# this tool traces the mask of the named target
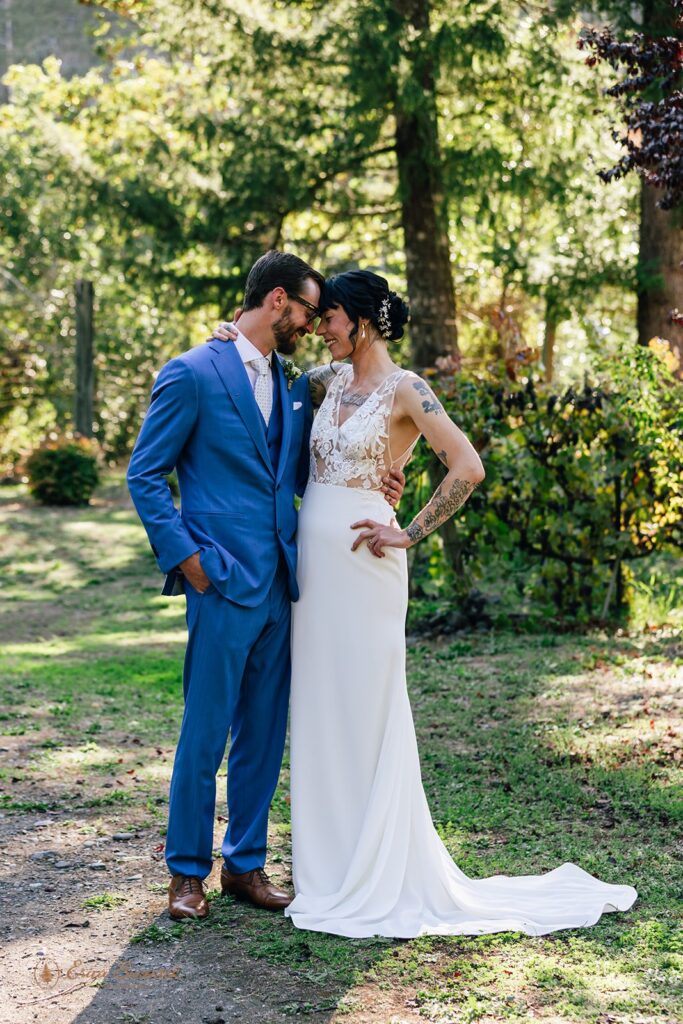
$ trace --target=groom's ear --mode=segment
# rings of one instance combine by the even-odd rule
[[[235,323],[236,323],[242,315],[243,309],[242,307],[237,307],[235,311],[232,319],[234,324]]]
[[[284,288],[277,286],[272,290],[271,295],[272,303],[275,310],[279,311],[287,301],[287,294]]]

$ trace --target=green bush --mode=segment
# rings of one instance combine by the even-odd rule
[[[36,500],[45,505],[87,505],[99,479],[96,457],[91,443],[85,439],[71,439],[46,444],[32,453],[27,460],[26,467],[29,479],[29,489]]]
[[[628,604],[633,561],[683,544],[683,389],[653,350],[635,347],[596,367],[596,379],[558,393],[532,380],[502,383],[495,379],[433,374],[432,383],[452,418],[466,432],[482,455],[487,475],[454,522],[442,531],[444,561],[460,602],[493,563],[509,590],[511,583],[521,604],[543,616],[586,623],[624,614]],[[422,505],[442,471],[433,454],[423,446],[410,474],[406,497],[410,513]]]

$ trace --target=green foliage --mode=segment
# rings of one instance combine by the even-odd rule
[[[628,505],[633,490],[624,459],[622,485],[629,488],[624,514],[615,514],[615,479],[605,438],[611,429],[594,410],[584,424],[574,391],[554,417],[543,417],[515,386],[501,390],[521,407],[499,409],[492,397],[502,386],[484,369],[543,340],[561,398],[600,352],[633,337],[638,215],[634,182],[602,186],[594,170],[610,162],[611,143],[598,109],[607,74],[588,74],[575,44],[580,23],[575,2],[523,8],[510,1],[434,2],[272,0],[226,5],[213,0],[103,0],[96,8],[101,66],[69,78],[55,53],[38,65],[22,59],[5,77],[9,101],[0,106],[0,475],[12,476],[42,436],[71,428],[74,382],[74,283],[84,277],[95,285],[95,432],[100,448],[111,461],[129,453],[149,397],[154,372],[169,358],[207,338],[210,328],[239,302],[245,274],[253,258],[272,245],[296,251],[328,273],[357,266],[378,268],[398,291],[406,291],[406,264],[396,143],[396,112],[428,111],[438,125],[438,147],[421,146],[426,175],[438,156],[441,212],[449,225],[460,348],[476,383],[460,377],[450,406],[458,421],[485,445],[489,478],[463,514],[472,531],[449,528],[414,552],[413,587],[424,601],[438,602],[447,591],[469,592],[494,551],[500,551],[507,580],[515,581],[517,598],[550,612],[554,598],[584,618],[615,610],[626,596],[634,553],[622,538],[633,528],[649,538],[649,526]],[[434,465],[425,457],[405,503],[419,507],[430,494]],[[482,621],[481,599],[470,593],[466,619]],[[654,501],[644,475],[635,488],[648,510]],[[545,429],[559,431],[561,452],[549,452]],[[559,473],[564,473],[574,506],[568,516]],[[628,425],[628,408],[608,405]],[[398,356],[410,363],[408,335]],[[310,339],[301,359],[316,361]],[[555,504],[545,512],[534,511],[547,497]],[[593,496],[581,489],[603,480]],[[441,382],[452,393],[456,379]]]
[[[87,505],[99,481],[97,459],[89,442],[84,439],[49,442],[31,454],[26,463],[29,480],[29,488],[34,498],[44,505]]]
[[[146,928],[130,937],[130,944],[166,942],[179,939],[184,935],[184,930],[188,927],[192,927],[192,922],[187,924],[177,923],[167,928],[154,923]]]
[[[515,581],[519,599],[530,599],[542,613],[585,622],[623,611],[630,577],[627,566],[635,560],[683,544],[683,390],[674,382],[664,362],[651,349],[637,349],[601,363],[597,381],[557,393],[534,384],[533,378],[503,386],[494,379],[459,376],[434,379],[446,407],[483,455],[487,476],[465,507],[457,523],[457,540],[448,551],[461,597],[489,562],[496,561]],[[425,471],[434,472],[435,457],[425,449],[418,459],[407,502],[417,504],[414,493]]]
[[[0,334],[0,472],[8,473],[45,432],[71,426],[74,348],[73,286],[80,277],[95,282],[96,436],[107,456],[119,458],[130,450],[149,396],[153,373],[164,361],[206,338],[210,327],[238,304],[247,267],[269,245],[293,249],[328,272],[359,265],[377,268],[404,292],[406,272],[395,144],[394,110],[437,106],[443,182],[459,305],[460,344],[468,365],[480,366],[514,346],[534,345],[544,322],[558,326],[558,373],[574,373],[562,357],[605,337],[626,335],[633,294],[637,216],[632,186],[603,187],[585,155],[600,134],[596,103],[601,82],[586,74],[575,45],[576,25],[507,3],[432,3],[429,25],[415,32],[405,24],[405,4],[357,0],[332,5],[313,0],[288,4],[265,0],[233,8],[215,2],[106,0],[119,28],[100,36],[102,67],[68,78],[54,55],[41,64],[18,63],[5,76],[10,101],[0,107],[0,300],[4,308]],[[419,70],[433,65],[433,91],[424,89]],[[574,317],[572,332],[561,328]]]
[[[91,896],[84,900],[81,905],[83,909],[106,910],[112,909],[124,904],[127,902],[127,897],[120,894],[106,892],[101,894]]]

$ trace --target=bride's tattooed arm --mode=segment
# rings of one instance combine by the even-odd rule
[[[448,471],[444,479],[423,509],[419,512],[405,530],[410,547],[438,528],[458,511],[468,499],[477,485],[484,477],[484,470],[478,455],[467,438],[449,418],[440,402],[427,383],[420,378],[412,378],[404,385],[401,396],[403,406]]]
[[[425,536],[432,532],[454,515],[457,511],[467,500],[476,486],[476,482],[456,478],[452,483],[447,493],[444,493],[444,483],[440,485],[424,509],[417,515],[406,529],[406,533],[412,544],[416,543]]]
[[[388,525],[368,519],[351,524],[352,529],[365,531],[357,535],[352,545],[354,551],[364,542],[376,557],[385,557],[384,547],[409,548],[434,531],[458,511],[469,497],[477,484],[485,478],[484,468],[476,451],[465,435],[450,418],[429,385],[415,374],[407,374],[399,384],[396,392],[389,429],[398,446],[406,450],[422,433],[447,470],[445,478],[425,506],[404,530],[392,523]]]

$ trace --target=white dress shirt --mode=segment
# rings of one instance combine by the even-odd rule
[[[273,381],[272,374],[272,351],[265,356],[239,331],[239,327],[233,323],[232,327],[238,332],[238,336],[234,343],[243,362],[253,390],[258,376],[258,371],[254,365],[252,365],[251,360],[262,358],[266,358],[271,366],[271,371],[268,377],[268,382],[272,396]]]

